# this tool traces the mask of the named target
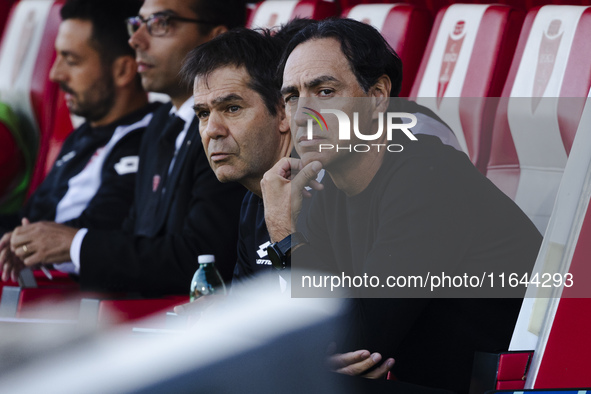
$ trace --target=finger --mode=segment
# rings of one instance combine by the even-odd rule
[[[7,249],[0,249],[0,269],[7,261],[8,257],[8,253],[10,253],[11,252]]]
[[[31,250],[28,249],[28,246],[25,247],[25,244],[23,244],[16,246],[16,244],[13,248],[12,253],[17,257],[22,260],[26,257],[28,253],[31,253]]]
[[[376,365],[380,362],[382,358],[379,353],[372,353],[371,356],[359,362],[351,364],[337,370],[336,372],[355,376],[363,374],[363,373]]]
[[[21,259],[25,267],[31,267],[37,264],[40,264],[44,262],[42,256],[38,253],[31,253],[30,255],[26,257]]]
[[[2,281],[7,282],[10,276],[11,267],[11,263],[10,259],[7,259],[3,265],[2,268]]]
[[[271,173],[276,174],[284,178],[288,178],[291,173],[292,169],[292,161],[291,163],[290,158],[282,158],[268,171]],[[297,168],[298,167],[293,167],[293,168]]]
[[[11,238],[12,232],[8,232],[4,234],[0,240],[0,250],[3,250],[9,247]]]
[[[19,275],[23,267],[17,264],[12,267],[11,275],[11,279],[13,282],[17,282],[18,280]]]
[[[292,190],[296,190],[300,191],[304,189],[304,187],[309,185],[313,180],[314,182],[318,174],[322,168],[322,164],[318,161],[313,161],[305,166],[292,180]]]
[[[22,226],[24,226],[30,224],[30,221],[25,217],[23,218],[22,218],[21,222]]]
[[[363,376],[363,377],[373,379],[380,379],[385,378],[388,372],[390,371],[394,364],[394,359],[390,358],[389,358],[379,366],[379,367],[372,371],[364,375]]]
[[[23,243],[23,236],[21,235],[21,231],[22,227],[19,227],[15,228],[10,239],[10,248],[12,252],[16,252],[16,251]]]
[[[12,259],[12,264],[11,277],[12,281],[18,281],[18,280],[20,273],[24,268],[23,262],[17,259],[17,258],[13,256]]]
[[[297,158],[287,157],[288,158],[284,158],[289,162],[289,165],[292,171],[298,171],[302,169],[302,163],[301,159]]]
[[[368,350],[359,350],[358,351],[341,354],[334,354],[328,358],[328,362],[331,369],[337,369],[345,367],[352,364],[358,363],[369,358],[371,354]]]
[[[308,186],[317,191],[322,190],[323,190],[324,186],[323,184],[319,182],[315,179],[314,179],[309,182]]]

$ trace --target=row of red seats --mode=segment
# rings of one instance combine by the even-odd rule
[[[586,43],[591,23],[590,17],[591,9],[585,6],[547,6],[530,10],[527,14],[509,6],[491,5],[455,4],[440,10],[432,26],[427,12],[407,4],[362,4],[349,9],[344,15],[374,25],[402,57],[405,75],[402,95],[417,97],[419,102],[428,106],[441,116],[454,130],[462,147],[477,167],[519,204],[543,233],[547,224],[562,171],[575,134],[591,82],[591,49]],[[250,26],[277,26],[296,16],[320,18],[328,16],[332,2],[302,0],[298,1],[266,1],[259,4],[250,17]],[[526,100],[508,100],[517,97],[551,97],[564,99],[544,100],[535,99],[528,114]],[[500,101],[493,97],[504,97]]]
[[[334,10],[331,15],[337,15],[337,13],[345,12],[349,9],[355,6],[365,4],[385,4],[404,3],[427,10],[434,16],[443,8],[453,4],[498,4],[509,5],[520,10],[528,10],[535,7],[547,5],[591,5],[591,0],[500,0],[498,1],[490,0],[414,0],[394,1],[396,0],[338,0],[335,2],[329,1],[333,6],[323,6],[328,8],[332,7]],[[250,7],[254,9],[267,0],[263,1],[253,2]],[[312,0],[308,4],[316,3],[316,1]],[[278,1],[284,2],[283,0]]]

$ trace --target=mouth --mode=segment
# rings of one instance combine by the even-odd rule
[[[75,96],[72,93],[64,92],[64,99],[68,108],[71,109],[73,108]]]
[[[319,144],[322,143],[328,139],[325,138],[314,134],[312,139],[308,139],[306,135],[301,135],[297,140],[298,145],[302,146],[303,147],[310,146],[314,146]]]
[[[231,155],[230,153],[222,152],[213,152],[210,156],[210,160],[215,163],[223,161],[229,158]]]
[[[143,61],[137,60],[137,64],[138,68],[137,69],[138,73],[141,73],[147,71],[152,68],[155,67],[151,64]]]
[[[67,95],[72,96],[74,95],[74,91],[68,87],[68,86],[63,83],[59,83],[59,86],[62,91]]]

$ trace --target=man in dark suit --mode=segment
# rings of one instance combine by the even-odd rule
[[[222,3],[199,0],[146,0],[137,17],[128,19],[129,43],[136,51],[136,59],[144,88],[149,91],[167,94],[171,99],[171,104],[159,108],[147,130],[140,152],[140,163],[134,206],[121,231],[77,230],[49,223],[40,223],[35,226],[24,226],[16,230],[11,247],[26,265],[71,260],[78,268],[83,289],[127,291],[138,291],[144,294],[185,293],[188,289],[191,276],[197,267],[197,255],[202,254],[214,254],[220,271],[226,280],[230,278],[236,258],[235,250],[240,202],[244,193],[240,185],[219,183],[210,168],[203,150],[194,114],[190,87],[182,82],[179,76],[182,60],[191,49],[244,22],[245,7],[240,0]]]

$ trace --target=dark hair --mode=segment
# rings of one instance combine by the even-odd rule
[[[220,68],[228,66],[244,67],[250,76],[249,87],[258,93],[263,100],[270,114],[274,116],[281,101],[279,89],[275,82],[275,73],[282,48],[273,41],[266,30],[260,33],[244,28],[239,28],[220,35],[192,50],[185,58],[181,72],[183,81],[188,84],[192,84],[195,78],[199,76],[207,78],[211,73]]]
[[[125,22],[126,18],[137,15],[142,2],[137,0],[68,0],[61,9],[60,13],[62,20],[73,19],[89,20],[92,24],[92,29],[91,44],[99,53],[104,64],[109,65],[118,57],[127,55],[135,57],[135,52],[128,43],[129,38]]]
[[[298,33],[306,27],[310,25],[318,23],[318,21],[312,19],[304,18],[297,18],[297,17],[284,24],[282,24],[279,30],[276,31],[273,35],[273,39],[277,41],[279,45],[283,48],[287,47],[287,45],[292,38]]]
[[[230,29],[244,26],[246,18],[246,5],[244,0],[192,0],[190,7],[198,18],[212,23],[210,24],[198,24],[200,33],[204,35],[209,33],[215,26],[222,25]]]
[[[340,42],[341,49],[348,61],[352,71],[362,89],[366,92],[373,86],[382,75],[388,75],[392,84],[390,96],[397,97],[400,91],[402,78],[402,63],[399,57],[378,31],[370,25],[350,19],[338,18],[332,18],[310,24],[294,36],[287,46],[279,65],[277,77],[278,81],[282,81],[283,73],[287,59],[291,53],[298,45],[314,39],[333,38]]]

